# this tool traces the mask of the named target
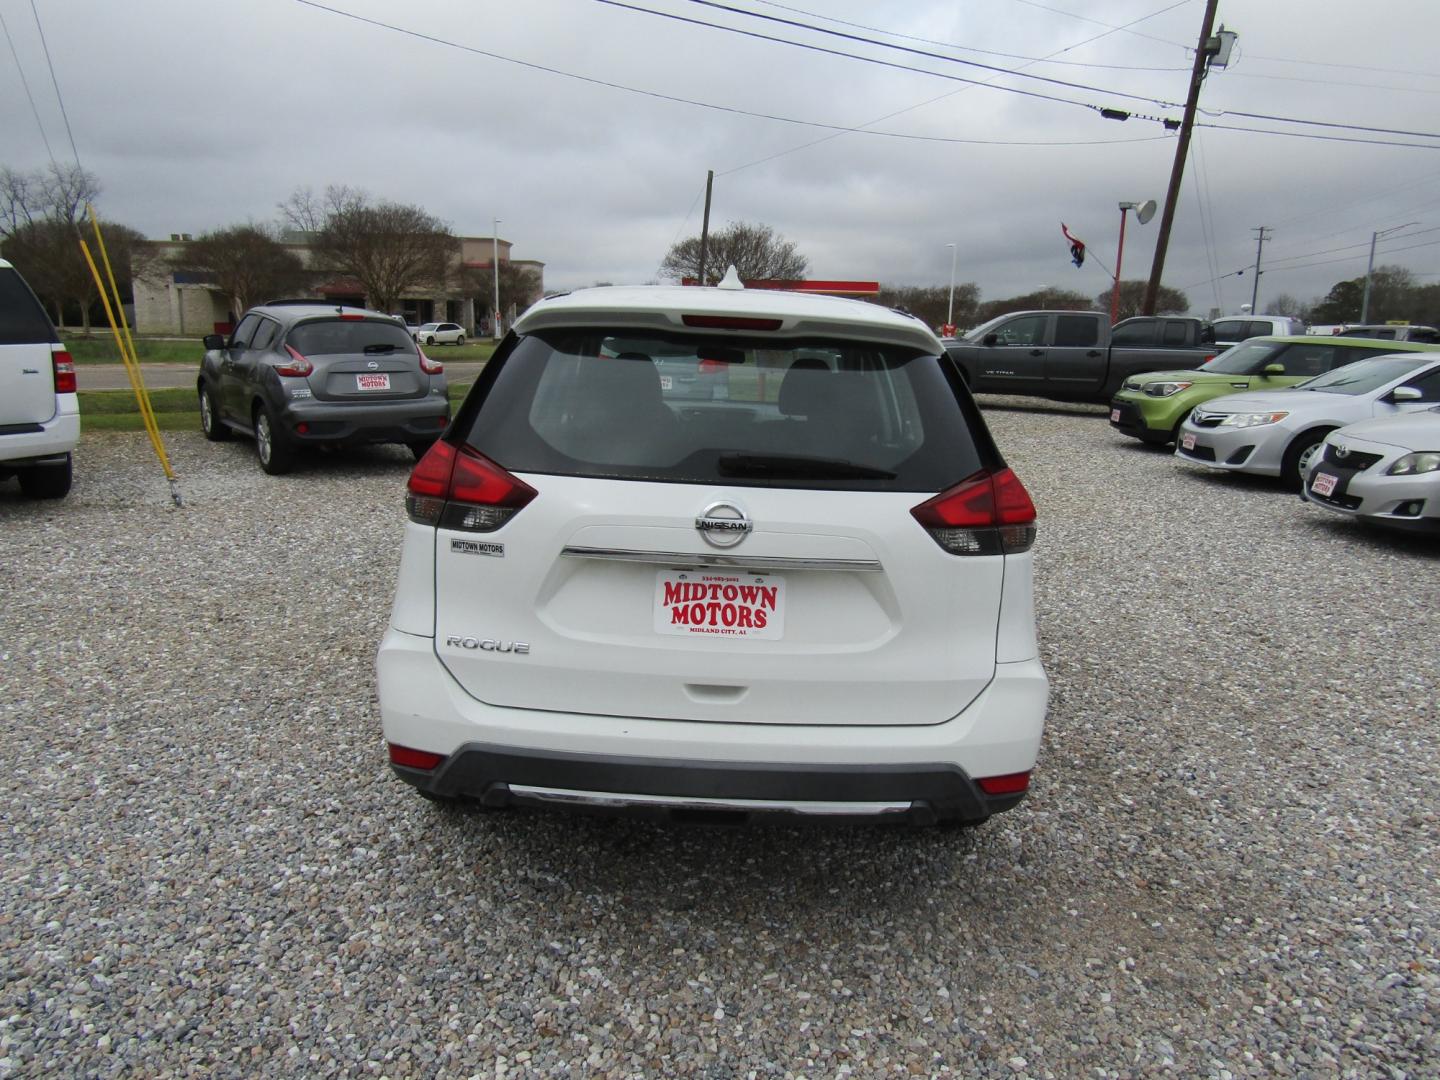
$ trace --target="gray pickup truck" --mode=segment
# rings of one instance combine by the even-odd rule
[[[1027,311],[1004,314],[972,330],[945,347],[972,391],[1033,396],[1069,401],[1108,402],[1127,377],[1143,372],[1193,369],[1218,352],[1205,320],[1175,316],[1146,316],[1123,320],[1112,327],[1105,313],[1077,311]]]

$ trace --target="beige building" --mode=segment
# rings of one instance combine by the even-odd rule
[[[154,257],[143,262],[150,268],[134,279],[134,329],[139,334],[194,336],[228,331],[241,313],[233,310],[231,299],[205,280],[205,275],[181,269],[192,234],[171,234],[170,239],[146,242]],[[458,237],[453,263],[454,283],[449,291],[417,290],[403,295],[398,312],[413,324],[435,321],[457,322],[473,337],[489,331],[491,298],[467,294],[461,283],[461,269],[489,270],[497,248],[500,263],[528,269],[536,281],[535,299],[543,294],[543,261],[511,259],[511,242],[487,237]],[[350,277],[314,269],[310,288],[300,293],[349,305],[368,306],[362,284]],[[316,264],[306,232],[282,233],[282,242],[308,269]],[[507,324],[518,312],[505,312],[502,324]]]

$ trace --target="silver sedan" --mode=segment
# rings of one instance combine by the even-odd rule
[[[1278,477],[1298,490],[1327,434],[1351,423],[1417,412],[1440,402],[1440,359],[1428,352],[1379,356],[1351,363],[1287,389],[1232,395],[1197,406],[1181,425],[1175,456],[1210,468]]]
[[[1440,535],[1440,406],[1414,414],[1358,423],[1330,433],[1312,463],[1302,493],[1313,505],[1367,522],[1408,531]]]

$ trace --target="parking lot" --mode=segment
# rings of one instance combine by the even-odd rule
[[[187,505],[177,510],[143,434],[86,435],[68,500],[39,504],[0,484],[0,578],[4,591],[0,767],[0,1075],[820,1077],[1434,1076],[1440,1056],[1440,753],[1440,546],[1334,521],[1268,482],[1208,474],[1111,432],[1101,410],[990,399],[986,419],[1040,509],[1036,594],[1052,711],[1030,799],[971,832],[769,827],[737,830],[521,813],[496,816],[435,809],[390,776],[379,735],[372,664],[395,582],[409,452],[388,448],[318,456],[283,478],[263,475],[247,441],[207,445],[198,433],[166,436]]]

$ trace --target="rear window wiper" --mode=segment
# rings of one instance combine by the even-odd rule
[[[784,455],[761,455],[738,453],[725,453],[718,457],[718,469],[721,475],[761,478],[820,478],[889,480],[897,476],[893,472],[845,460]]]
[[[368,344],[363,347],[363,354],[372,354],[384,352],[392,352],[398,349],[403,349],[405,346],[392,343],[376,343],[374,344]]]

